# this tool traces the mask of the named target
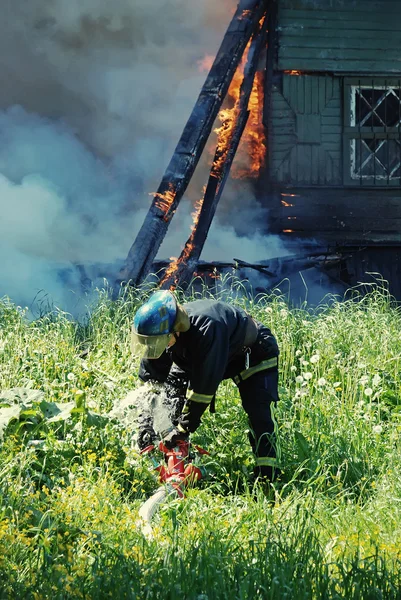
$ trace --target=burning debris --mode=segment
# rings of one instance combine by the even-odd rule
[[[202,249],[220,196],[249,114],[248,107],[249,97],[252,91],[259,54],[265,44],[265,19],[267,2],[263,0],[241,0],[226,33],[192,113],[185,127],[179,142],[140,231],[129,252],[124,269],[120,274],[120,278],[136,284],[144,280],[150,271],[155,257],[167,231],[168,225],[188,185],[202,153],[247,45],[252,37],[248,63],[248,73],[244,74],[243,85],[237,109],[234,105],[234,114],[238,113],[238,119],[224,119],[213,163],[204,197],[198,205],[199,218],[180,258],[182,263],[187,258],[186,272],[198,261],[193,255],[194,249],[199,247],[198,258]],[[229,143],[221,142],[228,133]],[[195,239],[198,235],[202,240]]]

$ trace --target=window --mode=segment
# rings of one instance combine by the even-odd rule
[[[357,79],[345,79],[344,144],[344,181],[350,185],[401,186],[401,79],[394,79],[388,80],[380,78],[372,79],[363,78]]]

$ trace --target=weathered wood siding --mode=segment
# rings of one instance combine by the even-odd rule
[[[401,73],[401,0],[278,0],[277,43],[278,43],[277,70],[326,71],[340,73]]]
[[[337,185],[342,183],[342,133],[341,92],[339,78],[329,76],[309,75],[294,76],[290,75],[282,75],[272,89],[270,129],[269,141],[270,153],[270,177],[272,181],[288,184],[315,185]]]
[[[395,190],[337,189],[300,188],[282,189],[277,191],[280,208],[276,213],[278,217],[275,223],[276,230],[285,232],[289,235],[335,241],[342,243],[358,243],[371,242],[378,243],[401,242],[401,203],[400,192]]]

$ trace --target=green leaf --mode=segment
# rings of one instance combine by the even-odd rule
[[[86,421],[89,426],[99,427],[103,427],[108,421],[109,420],[107,416],[105,416],[95,413],[91,411],[88,411],[86,417]]]
[[[35,402],[35,403],[39,402],[43,399],[44,395],[44,391],[27,388],[12,388],[8,390],[2,390],[0,393],[0,403],[5,402],[9,404],[24,404],[25,406],[30,405]]]
[[[18,421],[21,411],[21,407],[17,405],[0,409],[0,440],[3,440],[4,433],[7,427],[11,421],[17,419]]]
[[[65,421],[71,417],[72,410],[76,409],[75,408],[75,402],[61,403],[42,401],[40,405],[40,409],[41,409],[45,419],[49,422]]]
[[[311,450],[310,446],[308,442],[301,432],[297,431],[294,432],[298,453],[299,459],[302,461],[309,459],[311,455]]]

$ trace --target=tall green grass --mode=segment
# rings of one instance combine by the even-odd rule
[[[91,412],[106,415],[116,400],[138,385],[137,362],[128,349],[131,317],[148,291],[127,291],[114,301],[102,290],[86,321],[78,323],[62,311],[52,311],[35,321],[28,321],[23,311],[6,300],[0,301],[0,390],[23,388],[43,391],[47,402],[74,402],[81,408],[65,421],[48,422],[32,410],[7,426],[0,450],[0,598],[120,598],[189,600],[290,598],[295,599],[401,599],[401,483],[400,468],[401,380],[399,366],[401,347],[401,311],[384,288],[373,287],[363,296],[356,289],[343,299],[330,298],[316,309],[290,307],[278,291],[268,295],[251,296],[240,281],[232,279],[229,285],[190,294],[178,293],[183,301],[207,295],[235,301],[272,329],[280,344],[280,402],[277,407],[278,441],[282,475],[269,491],[249,485],[254,460],[247,441],[247,423],[236,388],[230,381],[219,387],[215,416],[208,413],[192,439],[212,452],[208,463],[210,478],[188,492],[186,501],[172,500],[163,507],[155,520],[154,539],[145,539],[138,524],[138,508],[158,484],[145,459],[138,455],[131,443],[131,434],[117,422],[90,418]]]

